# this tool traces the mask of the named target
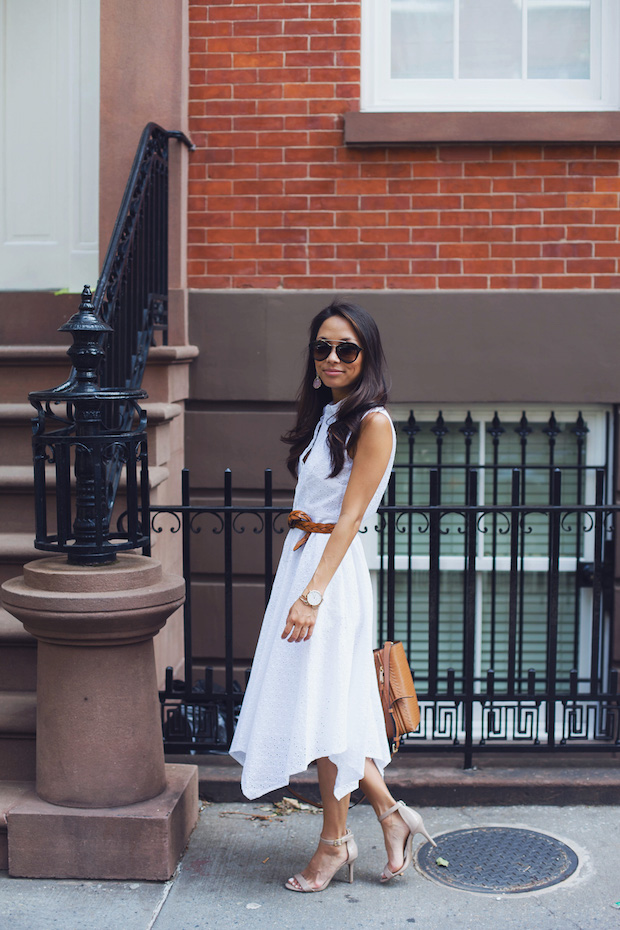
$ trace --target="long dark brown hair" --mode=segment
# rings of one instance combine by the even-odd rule
[[[353,457],[359,437],[362,419],[366,411],[387,402],[388,390],[384,356],[379,332],[375,322],[368,312],[356,305],[341,299],[335,299],[331,304],[316,315],[310,325],[309,342],[316,340],[318,331],[325,320],[333,316],[340,316],[350,323],[357,335],[362,351],[362,370],[359,380],[338,407],[337,418],[329,427],[328,436],[332,468],[330,477],[335,477],[343,468],[346,450]],[[286,465],[295,478],[300,456],[311,440],[324,406],[332,401],[332,391],[323,384],[318,390],[312,387],[316,372],[314,360],[308,347],[306,370],[297,396],[298,406],[296,425],[281,438],[291,446]]]

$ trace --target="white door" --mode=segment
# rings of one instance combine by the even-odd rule
[[[0,0],[0,290],[70,289],[78,292],[86,282],[95,285],[98,274],[99,78],[99,0]]]

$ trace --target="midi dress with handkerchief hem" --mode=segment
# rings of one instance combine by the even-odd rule
[[[292,549],[305,533],[293,528],[287,534],[259,638],[249,680],[230,752],[243,767],[241,789],[250,800],[288,784],[291,776],[304,771],[316,758],[327,757],[338,767],[334,793],[338,800],[357,788],[363,775],[366,758],[373,758],[381,774],[391,759],[373,661],[374,633],[373,595],[367,562],[359,536],[354,539],[324,593],[311,640],[294,644],[280,638],[291,606],[311,580],[330,536],[314,533],[296,552]],[[337,523],[353,462],[347,454],[342,471],[332,479],[327,430],[337,413],[338,403],[326,404],[310,444],[300,458],[293,509],[305,511],[313,522]],[[392,468],[396,444],[394,428],[390,462],[364,516],[364,522],[371,521],[384,494]],[[390,420],[386,409],[374,407]]]

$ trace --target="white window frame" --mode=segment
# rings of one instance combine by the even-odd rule
[[[620,106],[620,68],[618,50],[620,46],[620,2],[616,0],[593,0],[590,40],[591,48],[592,74],[590,80],[462,79],[395,79],[390,76],[390,0],[362,0],[362,76],[361,109],[368,112],[409,111],[584,111],[617,110]]]
[[[611,408],[603,405],[522,404],[518,406],[508,405],[457,405],[441,404],[442,414],[446,423],[463,422],[469,411],[477,428],[478,454],[472,453],[472,466],[485,460],[486,429],[497,411],[503,423],[518,422],[525,406],[529,425],[542,425],[547,423],[552,408],[558,422],[574,422],[581,413],[589,429],[585,450],[585,465],[591,468],[613,460],[612,450],[607,448],[607,414],[611,414]],[[476,593],[475,674],[480,678],[481,672],[483,611],[482,606],[482,576],[493,568],[493,558],[484,553],[484,537],[478,533],[478,551],[476,557]],[[581,592],[579,640],[581,644],[578,669],[581,678],[589,675],[590,659],[589,642],[591,634],[591,589],[583,588]],[[374,604],[378,597],[378,571],[380,567],[378,521],[363,526],[361,538],[371,575]],[[397,404],[389,406],[394,423],[405,423],[413,407],[417,422],[433,422],[438,414],[438,405],[420,404]],[[523,563],[524,572],[545,572],[549,563],[545,557],[525,556]],[[440,571],[462,571],[465,566],[463,556],[440,556]],[[562,556],[559,560],[559,572],[575,572],[578,563],[574,557]],[[410,569],[424,571],[429,569],[429,556],[412,556]],[[594,495],[595,475],[591,472],[586,476],[585,502],[593,501]],[[602,645],[604,669],[609,665],[609,631],[606,624]],[[501,556],[495,559],[495,571],[510,571],[510,558]],[[403,571],[409,569],[409,558],[405,555],[396,555],[394,569]],[[585,537],[583,560],[593,560],[593,539]],[[484,505],[484,476],[481,469],[479,481],[479,503]],[[399,442],[406,441],[406,436],[398,435]],[[610,496],[612,481],[607,481]],[[386,554],[383,568],[387,568]]]

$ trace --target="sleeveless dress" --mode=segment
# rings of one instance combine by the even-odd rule
[[[360,537],[355,537],[324,594],[311,639],[299,644],[280,639],[289,610],[311,579],[330,536],[314,533],[298,551],[292,549],[304,534],[300,529],[289,529],[259,637],[252,669],[230,752],[243,767],[241,789],[250,800],[288,784],[290,776],[305,771],[312,760],[326,756],[338,767],[334,793],[338,800],[356,788],[363,775],[366,758],[373,758],[380,772],[391,761],[374,666],[374,614],[371,581]],[[293,509],[305,511],[313,522],[337,523],[353,462],[347,454],[342,471],[332,479],[327,430],[337,413],[338,403],[326,405],[311,442],[300,458]],[[392,458],[363,518],[366,523],[374,517],[388,482],[394,458],[396,441],[393,427]],[[376,408],[391,421],[387,410]]]

